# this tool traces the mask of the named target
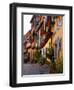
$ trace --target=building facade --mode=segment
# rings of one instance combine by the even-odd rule
[[[50,16],[44,15],[33,15],[32,19],[30,20],[31,26],[31,30],[25,35],[24,36],[24,62],[28,62],[27,61],[31,63],[32,63],[34,62],[35,64],[35,54],[38,50],[40,52],[39,56],[41,53],[41,58],[45,58],[45,60],[49,62],[54,61],[55,61],[62,56],[63,56],[63,16],[49,15]]]

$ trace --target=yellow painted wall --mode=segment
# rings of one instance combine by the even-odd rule
[[[51,43],[51,39],[49,38],[48,42],[45,44],[44,48],[48,48],[49,47],[49,43]]]

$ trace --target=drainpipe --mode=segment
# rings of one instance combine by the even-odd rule
[[[40,46],[40,36],[41,38],[40,33],[40,29],[39,32],[39,48]]]

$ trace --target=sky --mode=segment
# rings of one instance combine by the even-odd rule
[[[30,21],[33,15],[24,15],[24,19],[23,23],[24,22],[23,26],[24,28],[24,32],[23,30],[24,34],[24,35],[31,29],[31,25]]]

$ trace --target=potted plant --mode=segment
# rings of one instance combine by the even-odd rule
[[[34,55],[35,62],[36,62],[42,65],[45,63],[45,58],[42,57],[41,50],[38,50],[38,48]]]

